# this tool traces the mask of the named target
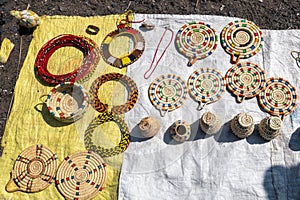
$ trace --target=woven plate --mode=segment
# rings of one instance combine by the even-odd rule
[[[24,150],[17,158],[14,165],[12,172],[12,179],[18,188],[12,190],[8,183],[6,187],[7,191],[11,192],[19,190],[26,192],[37,192],[43,190],[48,187],[51,183],[52,179],[54,179],[57,168],[57,157],[49,148],[42,145],[35,145],[37,146],[32,146]]]
[[[102,157],[110,157],[121,153],[125,151],[129,145],[130,142],[129,137],[129,130],[127,125],[125,121],[120,117],[110,112],[111,113],[105,113],[101,114],[94,119],[89,125],[86,131],[85,130],[84,141],[86,149],[92,150],[93,151],[97,153]],[[94,145],[93,138],[92,140],[94,131],[97,127],[98,126],[106,122],[111,122],[109,121],[113,121],[119,126],[121,134],[121,139],[118,145],[112,148],[106,148],[99,146]]]
[[[203,108],[206,104],[214,102],[220,99],[222,96],[225,90],[225,82],[223,77],[220,72],[214,69],[210,68],[200,68],[192,73],[189,78],[188,81],[188,89],[190,94],[195,100],[199,102],[199,110]],[[205,104],[201,104],[201,102],[203,103]]]
[[[72,122],[77,120],[81,118],[85,112],[88,106],[88,96],[86,92],[82,86],[76,83],[70,82],[64,82],[54,87],[49,93],[47,97],[47,101],[46,101],[48,109],[51,115],[55,117],[58,120],[64,122]]]
[[[127,66],[131,64],[137,60],[141,56],[143,52],[145,47],[145,43],[144,39],[142,35],[138,30],[131,28],[122,28],[114,31],[110,33],[106,36],[102,42],[101,47],[101,52],[102,56],[106,63],[107,63],[115,67],[122,68]],[[119,58],[112,55],[110,51],[109,51],[112,40],[121,36],[126,36],[130,37],[134,39],[134,50],[127,55]]]
[[[246,98],[251,98],[257,95],[263,91],[264,90],[265,82],[265,71],[261,69],[258,65],[250,62],[243,62],[245,63],[240,63],[231,67],[227,72],[225,78],[227,83],[227,87],[229,91],[233,93],[237,98],[237,102],[241,102]]]
[[[248,58],[254,55],[259,52],[262,47],[263,41],[262,33],[258,26],[254,23],[250,21],[246,20],[237,20],[231,23],[224,27],[221,33],[221,43],[226,52],[232,55],[232,63],[238,63],[240,58]],[[236,61],[233,57],[237,57]]]
[[[106,179],[106,173],[105,164],[103,160],[100,156],[95,153],[91,151],[81,151],[83,152],[78,152],[66,157],[62,162],[57,170],[56,181],[57,188],[66,199],[83,199],[81,200],[91,199],[97,195],[101,191]]]
[[[213,28],[208,24],[206,24],[202,22],[193,22],[183,25],[177,33],[176,38],[176,44],[179,51],[184,55],[190,59],[188,66],[189,65],[190,66],[195,63],[197,59],[203,59],[212,54],[215,50],[217,46],[218,37],[217,37],[215,29]]]
[[[272,115],[277,116],[282,115],[280,116],[285,116],[292,112],[296,107],[298,97],[296,91],[295,87],[294,87],[286,80],[282,78],[269,78],[266,82],[266,87],[264,91],[259,94],[258,98],[260,106],[266,111]]]
[[[155,79],[151,84],[148,91],[149,91],[149,96],[150,100],[155,107],[159,110],[161,111],[161,115],[164,116],[166,112],[174,110],[180,107],[183,103],[186,98],[187,94],[187,90],[185,81],[180,78],[180,77],[173,74],[168,74],[170,75],[163,75]]]

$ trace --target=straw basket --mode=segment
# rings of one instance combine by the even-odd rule
[[[63,122],[73,122],[81,118],[85,112],[88,106],[88,96],[86,92],[82,86],[76,83],[72,82],[64,82],[54,87],[50,92],[47,97],[46,103],[49,111],[52,116],[56,119]]]

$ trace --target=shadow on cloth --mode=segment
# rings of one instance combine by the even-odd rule
[[[147,138],[146,138],[142,135],[138,125],[137,125],[131,130],[130,135],[130,142],[142,142],[150,139],[153,137]]]
[[[36,104],[34,108],[35,108],[35,110],[41,113],[44,120],[47,124],[53,127],[59,127],[66,126],[73,123],[74,122],[65,123],[67,122],[61,122],[55,119],[49,112],[47,108],[47,107],[46,103],[39,103],[37,104]]]
[[[263,144],[268,142],[270,142],[262,138],[259,134],[258,129],[258,125],[260,124],[255,124],[255,128],[252,134],[248,137],[246,139],[249,144]]]
[[[263,183],[265,191],[267,192],[268,198],[269,199],[271,200],[276,199],[291,199],[295,200],[300,199],[300,164],[297,164],[299,165],[289,167],[285,167],[280,165],[276,165],[269,168],[265,173],[264,179],[264,183]]]
[[[294,151],[300,151],[300,126],[291,136],[289,143],[289,148]],[[300,197],[299,198],[300,200]]]
[[[223,143],[234,142],[240,140],[240,138],[239,138],[233,134],[231,129],[230,126],[231,120],[227,122],[226,122],[222,127],[220,131],[216,134],[215,133],[214,137],[217,142]]]

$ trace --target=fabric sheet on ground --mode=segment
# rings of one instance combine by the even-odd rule
[[[233,135],[229,127],[229,121],[237,114],[243,112],[251,114],[257,124],[268,114],[260,109],[257,98],[248,99],[241,103],[236,103],[235,98],[227,90],[221,100],[208,105],[200,112],[196,110],[198,104],[189,95],[182,107],[166,114],[165,118],[161,117],[159,111],[154,108],[148,97],[149,84],[162,74],[176,74],[186,81],[191,73],[198,68],[205,67],[217,68],[225,76],[227,70],[231,67],[230,60],[230,55],[226,53],[219,42],[216,51],[206,58],[198,61],[191,67],[186,66],[188,59],[177,51],[173,42],[160,62],[152,76],[146,81],[143,76],[150,65],[158,43],[164,31],[164,26],[169,26],[176,34],[183,24],[194,21],[201,21],[214,27],[219,37],[224,26],[238,18],[191,15],[192,16],[169,15],[150,15],[136,14],[136,20],[143,19],[155,25],[155,30],[143,32],[146,43],[145,52],[137,62],[128,67],[126,74],[132,77],[139,87],[140,98],[134,109],[125,114],[125,120],[128,124],[132,135],[138,135],[137,125],[141,119],[149,115],[157,117],[161,123],[161,129],[155,137],[145,140],[138,138],[132,141],[124,156],[119,185],[119,199],[164,199],[273,199],[300,199],[300,172],[299,161],[300,139],[299,135],[300,115],[299,105],[293,113],[285,118],[282,129],[283,134],[268,143],[259,136],[257,129],[246,139],[239,139]],[[266,71],[266,77],[281,77],[290,81],[299,94],[300,90],[299,83],[300,71],[291,55],[292,50],[299,51],[300,43],[299,36],[300,30],[262,30],[264,40],[263,49],[256,55],[248,59],[241,59],[240,62],[250,61],[257,64]],[[168,129],[175,120],[183,119],[191,125],[192,131],[190,140],[182,144],[176,144],[168,139]],[[205,111],[210,111],[219,115],[222,120],[223,126],[221,132],[214,136],[207,136],[199,129],[199,119]],[[171,36],[167,32],[157,54],[156,62]],[[139,29],[139,24],[133,26]]]
[[[35,76],[34,68],[36,56],[41,47],[48,41],[54,37],[61,34],[70,34],[89,37],[99,45],[106,35],[110,32],[116,29],[116,21],[120,15],[111,15],[107,16],[85,17],[45,16],[41,17],[41,25],[34,31],[32,41],[28,49],[28,52],[15,87],[14,101],[10,116],[6,126],[2,144],[4,148],[3,154],[0,160],[0,167],[1,171],[0,178],[0,199],[64,199],[62,195],[57,190],[54,182],[46,189],[37,193],[29,193],[21,192],[7,193],[4,188],[10,178],[10,173],[13,167],[14,162],[20,153],[26,148],[38,144],[42,144],[48,147],[57,155],[59,163],[67,156],[76,152],[85,150],[83,138],[86,129],[91,121],[99,114],[90,106],[83,118],[72,124],[66,125],[57,121],[51,116],[47,110],[47,106],[40,99],[41,96],[50,92],[51,86],[46,86],[40,83]],[[61,47],[50,58],[48,65],[49,71],[54,74],[61,74],[72,71],[79,67],[83,59],[83,53],[74,47]],[[120,155],[105,159],[107,166],[107,180],[104,186],[106,188],[94,199],[117,199],[118,181],[122,159],[122,153]],[[114,122],[109,122],[96,129],[97,133],[94,139],[100,145],[106,147],[110,147],[119,143],[120,137],[120,132],[118,127]],[[122,84],[112,81],[102,84],[99,93],[102,101],[109,104],[122,104],[124,100],[125,90],[119,89]],[[126,73],[125,69],[120,70],[105,63],[101,57],[99,64],[90,78],[86,82],[80,83],[88,90],[93,80],[102,74],[111,72]],[[94,25],[100,28],[98,35],[90,35],[85,32],[88,25]],[[120,52],[129,48],[127,39],[119,41],[122,48],[119,49]],[[119,88],[117,93],[110,93],[115,91],[115,87]]]

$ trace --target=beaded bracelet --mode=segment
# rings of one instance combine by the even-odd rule
[[[101,114],[94,119],[89,125],[86,131],[85,132],[84,139],[85,147],[89,150],[93,151],[100,155],[102,157],[110,157],[116,155],[125,151],[129,145],[130,142],[129,137],[129,130],[127,125],[125,121],[117,115],[114,114],[110,112],[109,113],[105,113]],[[93,135],[92,135],[97,126],[98,126],[106,122],[111,122],[109,121],[113,121],[119,126],[121,134],[121,139],[118,145],[112,148],[105,148],[100,146],[96,146],[92,141]]]
[[[127,102],[123,105],[121,105],[113,106],[111,112],[114,113],[119,114],[123,114],[131,110],[134,106],[138,99],[138,90],[137,86],[133,80],[129,77],[125,75],[117,73],[110,73],[102,75],[95,80],[90,88],[89,92],[91,95],[91,99],[90,104],[99,112],[108,112],[108,104],[105,104],[100,101],[98,97],[98,93],[99,87],[103,84],[108,81],[119,81],[126,86],[130,87],[128,88],[127,88],[129,92]]]
[[[56,37],[50,40],[45,44],[43,46],[38,53],[35,63],[35,67],[37,68],[37,71],[42,80],[49,84],[57,85],[63,82],[74,82],[79,80],[86,76],[91,71],[96,67],[100,59],[100,56],[96,47],[96,43],[92,40],[88,38],[73,35],[69,34],[64,34]],[[47,67],[48,62],[52,54],[58,49],[62,47],[66,47],[67,46],[72,46],[77,48],[82,51],[84,55],[84,59],[80,67],[72,72],[60,75],[55,75],[50,73]]]

